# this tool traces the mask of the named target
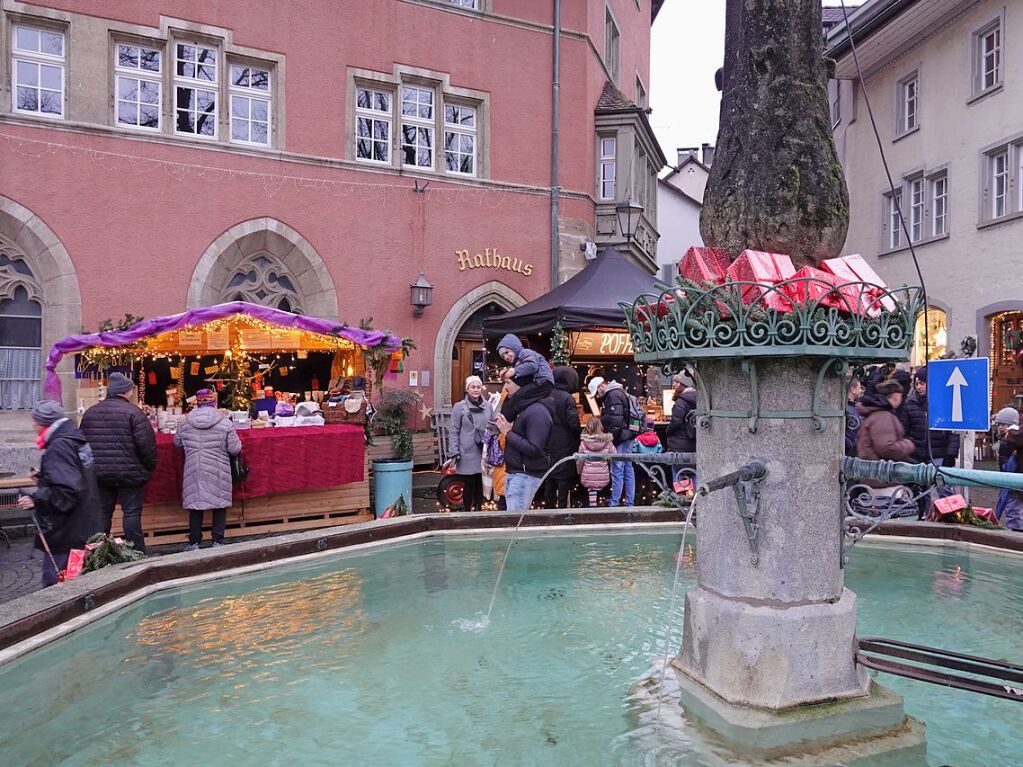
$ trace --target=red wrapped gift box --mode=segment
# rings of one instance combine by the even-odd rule
[[[772,285],[795,276],[795,270],[790,258],[786,255],[750,250],[744,250],[728,268],[726,274],[731,280],[755,282],[765,285]],[[780,291],[768,291],[763,287],[756,285],[750,285],[743,288],[742,299],[745,304],[750,304],[762,296],[760,304],[767,308],[782,312],[791,311],[792,305]]]
[[[998,525],[999,521],[995,515],[993,509],[985,507],[978,507],[974,506],[972,510],[977,517],[992,524]]]
[[[860,255],[853,255],[824,260],[821,264],[821,269],[838,277],[841,283],[862,282],[886,288],[886,284]],[[853,300],[862,305],[863,313],[877,315],[882,307],[890,312],[896,308],[893,299],[883,295],[883,291],[877,288],[864,290],[861,295],[859,288],[848,287],[844,292]]]
[[[839,280],[834,275],[813,267],[805,266],[798,270],[782,289],[785,294],[796,304],[818,303],[822,306],[848,311],[855,311],[856,302],[845,300],[838,290]]]
[[[679,263],[679,273],[682,278],[698,284],[706,283],[719,284],[723,283],[730,263],[730,259],[725,249],[692,246],[688,249]]]
[[[666,317],[670,310],[670,306],[675,300],[672,296],[668,295],[656,303],[639,304],[636,308],[636,317],[643,325],[645,330],[650,330],[649,316],[654,316],[660,318]]]
[[[953,495],[938,499],[933,502],[933,510],[938,517],[966,509],[968,504],[964,497],[959,494]]]

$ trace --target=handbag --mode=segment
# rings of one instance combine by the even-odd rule
[[[232,479],[233,483],[241,483],[245,481],[249,475],[250,471],[245,462],[242,452],[240,452],[236,455],[232,455],[228,453],[230,464]],[[227,449],[227,435],[225,435],[225,449]]]

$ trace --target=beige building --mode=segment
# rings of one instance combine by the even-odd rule
[[[972,336],[978,340],[978,354],[991,354],[995,408],[1023,391],[1023,277],[1019,269],[1023,234],[1023,2],[998,0],[870,0],[850,12],[849,24],[893,184],[889,184],[865,104],[845,25],[839,23],[827,34],[827,54],[837,61],[836,82],[832,82],[832,119],[850,190],[851,222],[845,253],[861,253],[891,285],[919,284],[909,245],[912,241],[933,308],[928,329],[919,321],[914,363],[923,361],[922,336],[929,336],[932,357],[952,350],[959,355],[962,339]]]

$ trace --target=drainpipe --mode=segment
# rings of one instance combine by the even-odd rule
[[[550,285],[552,289],[558,285],[559,257],[558,249],[559,233],[559,146],[560,112],[559,106],[560,84],[560,16],[561,4],[560,0],[553,0],[553,60],[552,85],[551,167],[551,274]]]

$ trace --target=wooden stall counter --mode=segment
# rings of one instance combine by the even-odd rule
[[[369,509],[369,485],[363,427],[351,425],[271,428],[239,431],[245,461],[251,472],[245,481],[234,486],[234,505],[228,510],[227,537],[262,533],[289,531],[372,520],[373,516]],[[173,435],[157,434],[157,466],[145,492],[142,522],[147,544],[170,543],[188,540],[188,513],[182,508],[181,493],[184,453],[173,445]],[[114,532],[121,534],[120,509],[114,516]]]

